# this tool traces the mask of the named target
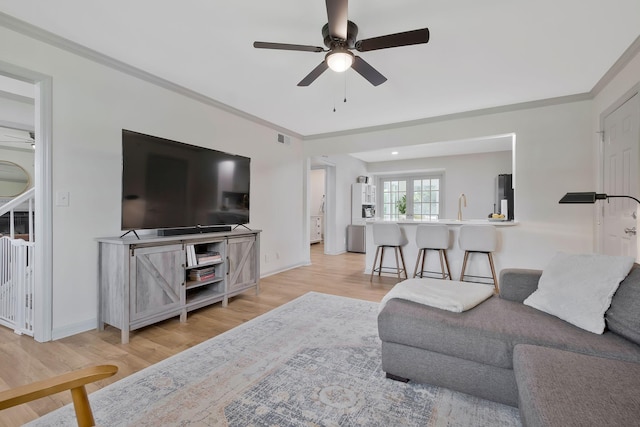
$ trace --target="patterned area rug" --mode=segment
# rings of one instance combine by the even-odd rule
[[[517,409],[441,388],[420,384],[402,383],[386,379],[380,365],[380,341],[377,334],[377,303],[316,293],[309,293],[289,303],[231,330],[91,394],[90,398],[96,421],[101,426],[280,426],[520,426]],[[29,426],[74,426],[75,422],[72,406],[67,406],[31,422]]]

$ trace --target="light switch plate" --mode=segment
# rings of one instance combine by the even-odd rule
[[[69,192],[65,191],[58,191],[56,194],[56,206],[62,206],[64,207],[69,206],[69,196],[70,198]]]

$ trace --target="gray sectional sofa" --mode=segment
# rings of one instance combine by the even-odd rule
[[[389,300],[378,316],[379,335],[382,341],[382,366],[388,377],[401,380],[409,380],[441,386],[520,408],[522,421],[525,425],[638,425],[640,421],[640,266],[636,264],[620,285],[606,314],[607,330],[601,335],[591,333],[522,303],[536,288],[542,272],[538,270],[508,269],[500,273],[500,295],[495,295],[472,309],[461,313],[455,313],[400,299]],[[572,369],[557,369],[557,366],[566,366]],[[599,423],[602,418],[611,421]]]

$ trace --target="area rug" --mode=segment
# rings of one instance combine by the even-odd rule
[[[381,369],[380,342],[377,332],[378,303],[312,292],[231,330],[97,391],[89,396],[97,424],[103,426],[306,426],[520,426],[517,409],[434,386],[388,380]],[[74,426],[73,408],[69,405],[31,422],[29,426]]]

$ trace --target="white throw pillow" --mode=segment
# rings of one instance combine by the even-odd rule
[[[537,290],[524,300],[524,304],[553,315],[585,330],[598,334],[603,334],[605,326],[604,314],[609,307],[613,296],[621,281],[626,277],[634,263],[634,258],[625,256],[612,256],[596,254],[581,254],[577,255],[558,253],[544,270],[540,279]]]

